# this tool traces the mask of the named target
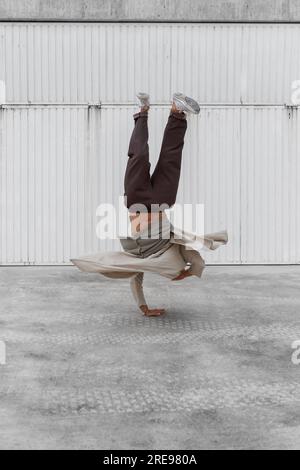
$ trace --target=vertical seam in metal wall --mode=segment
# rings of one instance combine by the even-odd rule
[[[243,157],[242,150],[242,109],[240,106],[239,111],[239,156],[238,160],[239,164],[239,261],[241,265],[243,263],[242,258],[242,243],[243,239],[242,234],[243,227],[242,220],[242,167],[243,169],[242,162]],[[243,77],[244,69],[244,56],[243,52],[244,42],[244,30],[242,27],[241,32],[241,56],[242,54],[241,61],[241,74]],[[240,93],[240,100],[242,106],[243,96],[243,91],[241,88]]]
[[[242,150],[242,110],[240,107],[239,112],[239,143],[240,153],[238,161],[239,161],[239,215],[239,261],[241,265],[243,263],[242,256],[242,239],[243,241],[242,232],[243,228],[242,219],[242,166],[242,161],[243,157]]]
[[[0,159],[0,209],[0,220],[3,220],[3,200],[2,193],[4,185],[3,184],[3,156],[2,135],[2,128],[4,128],[3,123],[3,110],[0,106]],[[2,252],[3,241],[2,225],[2,223],[0,226],[0,256]]]

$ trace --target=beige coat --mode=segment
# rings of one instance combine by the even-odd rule
[[[82,256],[71,260],[79,269],[85,272],[98,273],[110,278],[132,278],[131,283],[131,289],[138,305],[145,304],[142,287],[143,287],[143,275],[140,273],[149,272],[157,273],[172,280],[189,264],[191,274],[201,277],[203,271],[205,267],[205,262],[201,255],[202,250],[215,250],[220,246],[226,244],[228,240],[228,236],[226,231],[200,236],[186,231],[182,232],[173,227],[173,231],[171,235],[171,247],[165,251],[158,252],[145,258],[141,258],[137,256],[123,251],[94,253]]]

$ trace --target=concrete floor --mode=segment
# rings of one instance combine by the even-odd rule
[[[202,280],[190,279],[176,284],[158,277],[146,276],[146,297],[155,300],[155,306],[167,306],[168,314],[162,318],[144,318],[138,313],[129,294],[127,280],[118,281],[81,273],[75,268],[0,268],[1,315],[0,320],[0,340],[6,340],[8,364],[0,366],[0,449],[230,449],[300,449],[300,366],[292,364],[292,342],[300,339],[300,267],[208,267]]]

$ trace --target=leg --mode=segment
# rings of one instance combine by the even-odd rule
[[[140,112],[134,115],[135,126],[130,141],[128,153],[128,159],[124,181],[124,186],[125,194],[127,197],[127,209],[134,204],[143,204],[148,207],[151,205],[152,195],[152,188],[150,180],[150,166],[149,157],[148,134],[148,112]]]
[[[170,208],[175,202],[179,183],[181,167],[182,153],[184,142],[184,138],[187,127],[187,121],[184,113],[176,112],[172,110],[169,117],[165,130],[160,154],[158,162],[154,171],[151,177],[151,181],[153,189],[153,197],[156,204],[167,204]]]

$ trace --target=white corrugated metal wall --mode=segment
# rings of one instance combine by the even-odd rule
[[[89,250],[118,248],[118,242],[99,242],[95,235],[96,208],[100,202],[117,202],[118,196],[123,194],[123,180],[129,136],[131,131],[134,97],[137,90],[150,90],[154,105],[150,115],[150,149],[153,164],[158,153],[172,91],[184,91],[203,103],[200,118],[190,118],[178,201],[182,202],[205,203],[207,232],[228,226],[231,245],[206,258],[211,263],[299,263],[300,207],[299,121],[297,110],[290,111],[283,105],[290,102],[292,81],[300,79],[300,25],[286,24],[160,24],[0,23],[0,79],[6,83],[7,104],[0,109],[0,195],[0,264],[53,264],[68,263],[70,257]]]

